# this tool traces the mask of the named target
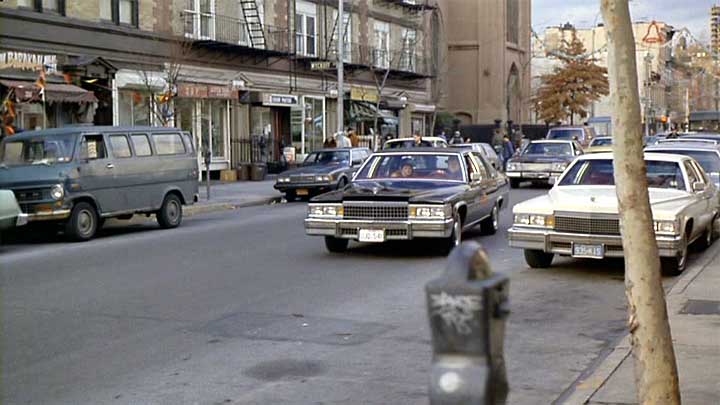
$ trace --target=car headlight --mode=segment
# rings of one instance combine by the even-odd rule
[[[342,204],[308,204],[308,215],[311,217],[320,217],[324,218],[335,217],[342,217],[344,212]]]
[[[553,215],[524,214],[514,214],[514,224],[520,225],[553,228],[555,223]]]
[[[552,164],[552,171],[563,171],[567,168],[568,164],[567,162],[557,162]]]
[[[50,195],[54,200],[59,200],[63,198],[64,196],[64,189],[62,185],[58,184],[56,184],[51,188]]]
[[[315,179],[316,182],[327,182],[332,180],[332,176],[328,175],[322,175],[320,176],[316,176]]]
[[[443,219],[449,217],[449,206],[441,205],[418,205],[414,206],[409,206],[409,215],[411,218],[422,219]]]
[[[278,177],[278,182],[281,183],[288,183],[290,182],[290,178],[288,177]]]
[[[519,169],[519,165],[516,163],[508,163],[507,166],[506,170],[509,171],[518,171]]]
[[[656,233],[666,234],[670,234],[674,235],[678,234],[679,227],[677,221],[659,220],[654,221],[654,229]]]

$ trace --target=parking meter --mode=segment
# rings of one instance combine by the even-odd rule
[[[210,200],[210,173],[211,155],[211,151],[207,144],[203,148],[203,157],[206,169],[206,188],[207,200]]]
[[[429,282],[426,286],[427,307],[432,338],[433,354],[429,395],[431,404],[505,404],[508,392],[508,385],[503,351],[505,324],[509,311],[508,301],[509,277],[491,271],[486,252],[477,242],[471,241],[464,243],[452,251],[448,259],[446,271],[442,276]]]

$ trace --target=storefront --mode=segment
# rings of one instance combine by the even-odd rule
[[[433,118],[435,110],[435,105],[412,103],[408,106],[411,113],[411,134],[419,134],[422,136],[429,136],[433,135],[432,132]]]
[[[113,94],[113,124],[125,126],[161,126],[172,121],[168,106],[160,106],[154,98],[154,94],[160,94],[166,91],[167,85],[162,72],[158,71],[150,71],[121,69],[116,73],[112,88]]]

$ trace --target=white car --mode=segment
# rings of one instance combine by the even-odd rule
[[[579,156],[566,170],[552,189],[547,194],[515,205],[513,209],[513,226],[508,230],[510,247],[523,248],[527,264],[534,268],[550,267],[555,254],[576,257],[601,259],[607,257],[623,257],[623,250],[611,152]],[[654,153],[646,153],[645,158],[647,166],[650,199],[656,238],[664,269],[671,274],[678,274],[686,268],[688,245],[697,241],[706,247],[711,244],[716,235],[720,201],[717,188],[696,161],[686,156]]]
[[[416,146],[415,141],[413,137],[406,138],[399,138],[387,140],[383,145],[383,149],[392,149],[412,147]],[[438,137],[432,137],[422,137],[420,146],[425,147],[447,147],[448,145],[447,141],[442,138]]]

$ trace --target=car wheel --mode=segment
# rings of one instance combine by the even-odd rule
[[[71,239],[75,241],[86,241],[93,238],[98,228],[98,215],[96,210],[91,204],[84,202],[79,202],[73,207],[69,221],[66,223],[65,230],[66,235]]]
[[[526,263],[532,268],[547,268],[551,266],[554,257],[554,253],[549,253],[539,250],[524,249],[524,255]]]
[[[703,234],[701,239],[698,242],[700,249],[704,250],[708,248],[712,245],[714,238],[714,219],[710,223],[707,228]]]
[[[662,272],[669,276],[677,276],[681,274],[685,269],[687,265],[688,254],[687,236],[682,240],[681,251],[674,257],[669,257],[661,258]]]
[[[337,190],[342,190],[347,184],[347,179],[344,177],[342,177],[338,182],[337,186]]]
[[[499,227],[499,210],[497,204],[493,208],[490,216],[481,222],[481,230],[484,234],[489,235],[494,235],[498,231]]]
[[[451,235],[447,238],[443,240],[442,247],[442,254],[448,255],[453,249],[461,244],[462,240],[462,221],[459,215],[455,214],[453,218],[453,226]]]
[[[295,200],[296,198],[296,193],[293,191],[287,191],[285,194],[286,201],[291,202]]]
[[[338,238],[330,236],[325,236],[325,244],[328,251],[332,253],[341,253],[347,250],[348,245],[350,240],[346,239]]]
[[[510,182],[510,186],[512,189],[516,189],[520,187],[520,180],[518,179],[512,179],[511,177]]]
[[[182,221],[182,203],[176,194],[167,194],[160,209],[156,214],[158,223],[161,227],[166,229],[178,227]]]

